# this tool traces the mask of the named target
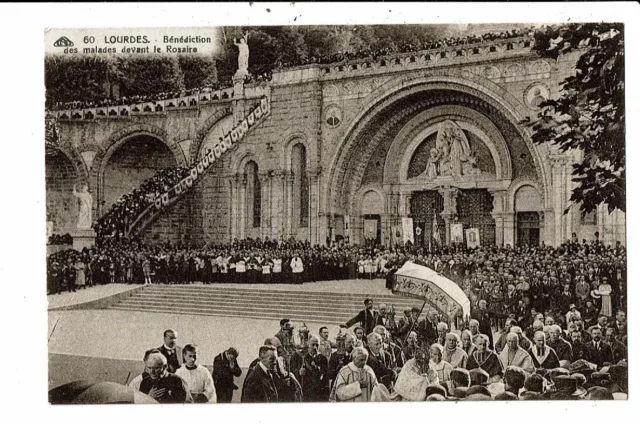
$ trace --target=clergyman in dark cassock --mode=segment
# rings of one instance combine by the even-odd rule
[[[557,355],[553,349],[546,345],[544,332],[539,331],[534,334],[534,343],[529,350],[529,354],[531,355],[533,362],[535,368],[547,370],[554,369],[560,367],[560,362]]]
[[[501,361],[494,351],[488,349],[488,345],[489,341],[487,336],[483,334],[480,334],[477,340],[477,349],[472,352],[468,357],[466,366],[467,370],[472,370],[477,368],[481,368],[488,373],[490,378],[502,375],[504,370]]]

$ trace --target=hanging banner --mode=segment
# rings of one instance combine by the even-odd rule
[[[392,228],[392,245],[402,244],[402,238],[403,240],[402,233],[402,225],[394,225]]]
[[[365,239],[375,240],[377,238],[378,220],[366,219],[365,219],[364,223],[364,227]]]
[[[476,248],[480,246],[480,242],[479,229],[477,228],[472,228],[465,231],[466,235],[467,245],[468,248]]]
[[[454,243],[462,243],[464,242],[463,233],[463,225],[459,223],[456,223],[451,225],[451,242]]]
[[[402,242],[404,245],[408,241],[409,241],[413,244],[415,244],[413,230],[414,232],[413,225],[413,218],[402,218]]]

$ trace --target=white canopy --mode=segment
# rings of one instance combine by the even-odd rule
[[[454,282],[428,267],[419,265],[408,260],[395,274],[395,280],[393,288],[394,293],[426,300],[439,310],[442,313],[452,318],[461,310],[464,318],[470,316],[470,301],[461,288]]]

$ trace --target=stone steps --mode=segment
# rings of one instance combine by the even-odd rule
[[[338,325],[344,323],[358,313],[363,307],[363,299],[369,296],[364,294],[296,291],[273,289],[234,288],[196,285],[186,285],[170,286],[159,285],[147,287],[110,307],[113,309],[162,313],[235,317],[276,320],[286,317],[298,322],[313,322]],[[403,307],[422,306],[421,300],[396,296],[390,293],[386,295],[371,295],[377,305],[384,302],[389,306],[393,304],[396,309],[396,319],[400,318]]]

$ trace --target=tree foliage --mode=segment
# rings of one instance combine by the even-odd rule
[[[573,180],[578,185],[573,189],[570,201],[579,205],[583,215],[595,210],[602,203],[606,204],[610,212],[617,208],[626,212],[625,129],[624,29],[622,24],[599,23],[595,24],[573,24],[557,28],[551,28],[536,34],[535,49],[540,56],[556,59],[564,55],[578,54],[575,72],[563,82],[561,96],[557,99],[552,99],[542,102],[538,120],[532,124],[534,142],[555,144],[562,151],[578,149],[584,153],[582,161],[573,165]]]

